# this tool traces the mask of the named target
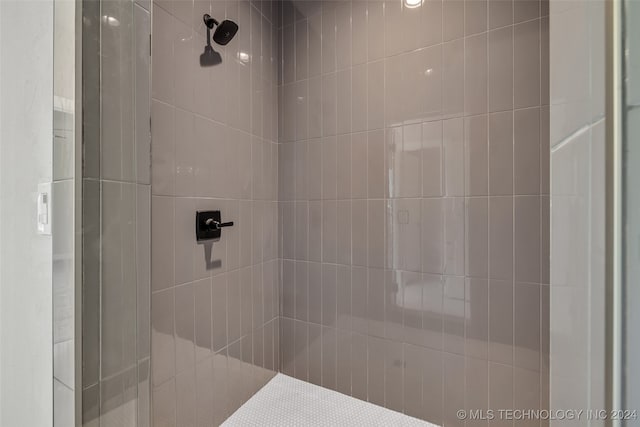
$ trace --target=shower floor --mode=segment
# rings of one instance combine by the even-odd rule
[[[438,427],[433,424],[318,386],[278,373],[274,378],[226,420],[223,426],[228,427],[243,427],[252,426],[269,427],[302,426],[377,426]]]

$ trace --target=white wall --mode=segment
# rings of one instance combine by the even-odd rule
[[[604,302],[605,155],[605,124],[604,111],[605,65],[604,50],[605,34],[604,1],[580,1],[552,0],[550,6],[550,80],[551,200],[550,351],[550,409],[604,409]],[[603,425],[583,418],[574,425]],[[555,425],[568,425],[567,421],[556,421]]]
[[[52,1],[0,1],[0,104],[0,219],[0,376],[0,425],[4,427],[49,426],[52,421],[52,248],[51,237],[36,235],[36,192],[38,183],[52,180],[52,167],[53,7]]]

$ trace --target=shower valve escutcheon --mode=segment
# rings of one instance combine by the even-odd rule
[[[196,237],[198,242],[209,240],[218,239],[221,237],[221,228],[228,227],[235,225],[233,222],[221,222],[221,215],[220,211],[196,211]]]

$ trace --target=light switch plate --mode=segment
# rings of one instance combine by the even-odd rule
[[[52,203],[51,196],[52,198],[51,183],[42,183],[38,184],[37,203],[37,210],[36,214],[38,235],[51,235],[51,223]]]

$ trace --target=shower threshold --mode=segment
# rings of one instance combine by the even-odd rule
[[[378,426],[437,427],[436,425],[334,391],[281,374],[278,374],[222,424],[225,427],[237,427],[258,426],[262,427],[307,426]]]

